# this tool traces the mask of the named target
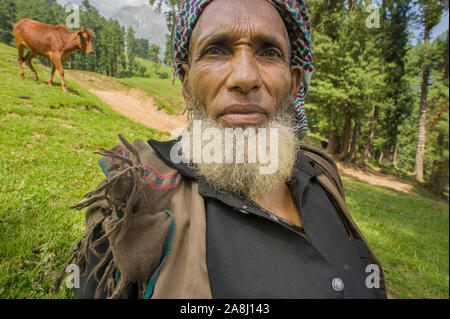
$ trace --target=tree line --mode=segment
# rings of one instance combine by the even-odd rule
[[[443,14],[448,13],[448,2],[437,0],[382,0],[378,9],[379,26],[368,28],[368,19],[371,11],[366,9],[372,1],[354,0],[328,1],[311,0],[307,2],[311,16],[313,42],[315,47],[315,72],[307,102],[311,131],[327,138],[329,142],[327,151],[342,161],[362,168],[370,161],[416,177],[419,182],[423,182],[439,195],[448,185],[449,171],[448,88],[448,31],[432,42],[430,38],[431,31],[440,21]],[[416,44],[412,44],[409,25],[421,32],[421,37]]]
[[[134,30],[130,27],[126,29],[115,20],[104,18],[95,7],[90,4],[88,0],[84,0],[80,7],[80,27],[90,28],[94,35],[93,47],[96,53],[94,56],[88,56],[80,52],[74,52],[66,62],[66,67],[100,73],[105,75],[117,77],[129,77],[136,74],[143,75],[147,72],[146,68],[138,63],[135,58],[139,57],[159,63],[159,46],[152,44],[146,39],[136,39]],[[65,25],[69,14],[64,7],[60,5],[54,0],[0,0],[0,41],[9,44],[14,44],[14,38],[11,27],[22,18],[27,18],[55,25]],[[49,65],[50,61],[41,58],[39,62]]]

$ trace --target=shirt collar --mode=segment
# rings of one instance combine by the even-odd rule
[[[154,140],[152,139],[148,140],[149,145],[154,149],[158,156],[165,164],[181,173],[181,174],[190,179],[196,179],[198,178],[194,171],[187,164],[183,162],[179,163],[174,163],[171,159],[170,154],[173,146],[180,141],[180,137],[173,140],[163,142]]]

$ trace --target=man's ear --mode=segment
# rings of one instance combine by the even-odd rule
[[[303,68],[300,66],[296,65],[291,67],[291,86],[290,90],[291,94],[291,98],[293,99],[296,97],[299,90],[300,89],[303,78],[304,73],[303,72]]]
[[[184,73],[184,79],[183,83],[182,92],[186,105],[186,107],[188,110],[192,110],[193,109],[193,105],[191,105],[191,96],[190,98],[191,93],[189,79],[189,74],[190,68],[188,64],[182,64],[182,68]]]

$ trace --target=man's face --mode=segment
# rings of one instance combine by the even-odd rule
[[[226,126],[261,126],[273,119],[277,110],[289,98],[293,98],[300,87],[302,76],[302,69],[297,66],[290,66],[290,55],[286,27],[276,9],[267,0],[215,0],[204,10],[193,31],[190,46],[190,64],[184,64],[185,77],[183,92],[188,108],[192,108],[190,94],[194,94],[200,105],[206,108],[206,113],[213,119]]]

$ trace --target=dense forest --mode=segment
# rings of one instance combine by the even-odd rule
[[[328,140],[328,152],[340,160],[361,168],[369,164],[381,166],[387,171],[415,179],[439,194],[448,192],[449,174],[449,110],[448,31],[431,40],[432,30],[448,12],[448,0],[381,0],[376,2],[378,10],[368,10],[371,0],[309,0],[307,3],[311,18],[316,70],[307,100],[307,108],[310,125],[310,131]],[[134,60],[137,56],[157,62],[160,48],[143,39],[136,39],[133,29],[126,30],[116,21],[106,19],[86,0],[81,5],[81,26],[92,29],[95,36],[94,47],[97,55],[91,57],[77,52],[67,63],[70,68],[92,71],[116,77],[122,76],[145,75],[145,69]],[[20,19],[26,17],[53,24],[64,24],[68,13],[54,0],[0,0],[0,41],[13,45],[12,25]],[[165,62],[170,64],[170,45],[176,15],[181,5],[181,0],[148,0],[158,9],[164,8],[169,31]],[[420,31],[420,40],[413,42],[410,28]]]
[[[328,138],[329,142],[327,151],[341,160],[363,168],[368,159],[408,175],[415,176],[419,182],[424,182],[439,194],[448,186],[449,172],[449,126],[448,31],[434,41],[430,40],[431,31],[440,21],[443,14],[448,13],[448,2],[436,0],[386,0],[380,1],[379,14],[379,27],[368,28],[369,14],[367,8],[371,1],[334,1],[308,0],[315,50],[315,65],[317,70],[314,75],[308,100],[312,131]],[[412,44],[409,26],[420,30],[421,38],[416,44]]]

